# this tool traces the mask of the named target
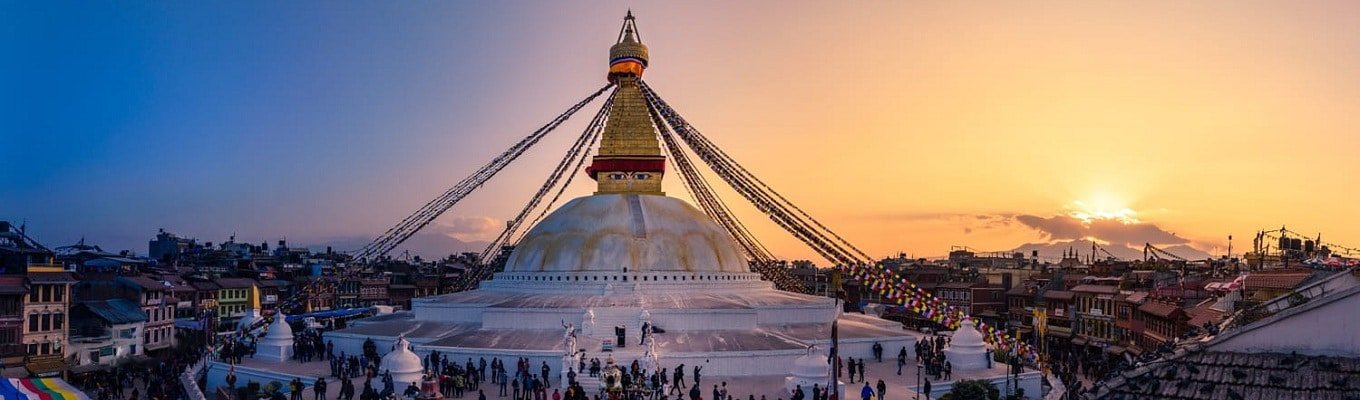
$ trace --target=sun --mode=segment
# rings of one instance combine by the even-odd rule
[[[1096,221],[1109,220],[1116,221],[1126,224],[1138,223],[1137,213],[1115,197],[1107,194],[1097,194],[1090,196],[1086,199],[1073,201],[1066,208],[1069,216],[1079,220],[1086,224]]]

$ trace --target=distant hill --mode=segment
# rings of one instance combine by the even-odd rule
[[[421,257],[427,260],[441,259],[451,254],[467,252],[474,252],[481,253],[490,242],[478,241],[464,241],[438,233],[417,233],[388,254],[399,257],[404,251],[409,251],[411,255]],[[354,236],[328,239],[306,246],[313,251],[324,251],[327,246],[332,247],[335,252],[352,252],[371,242],[372,238]]]
[[[1077,251],[1080,257],[1084,259],[1089,256],[1092,250],[1092,242],[1088,240],[1072,240],[1072,241],[1045,243],[1027,243],[1012,250],[1014,252],[1023,252],[1027,258],[1036,249],[1044,260],[1053,260],[1060,259],[1069,248]],[[1103,245],[1102,247],[1117,258],[1125,260],[1141,260],[1143,256],[1143,250],[1141,246],[1136,248],[1120,245]],[[1212,256],[1207,253],[1185,245],[1159,246],[1158,247],[1171,253],[1192,260],[1201,260]],[[1097,258],[1102,259],[1106,257],[1105,253],[1097,251]]]

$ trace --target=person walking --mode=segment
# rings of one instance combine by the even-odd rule
[[[881,379],[879,379],[876,385],[877,393],[879,400],[883,400],[886,396],[886,391],[887,387],[885,382]]]
[[[871,400],[874,394],[874,390],[870,387],[868,383],[864,383],[861,390],[861,396],[862,400]]]
[[[314,391],[314,400],[324,400],[326,394],[327,388],[327,384],[324,377],[319,377],[314,383],[313,389]]]
[[[350,377],[345,376],[342,381],[339,396],[337,400],[343,399],[344,400],[352,400],[354,395],[354,391],[355,389],[352,381]]]

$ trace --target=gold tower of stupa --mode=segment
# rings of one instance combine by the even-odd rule
[[[600,144],[599,150],[587,172],[598,184],[596,194],[624,193],[662,195],[661,184],[666,159],[662,154],[655,129],[638,82],[648,63],[648,49],[641,41],[631,10],[626,16],[616,44],[610,47],[610,63],[608,79],[618,86],[612,104]]]

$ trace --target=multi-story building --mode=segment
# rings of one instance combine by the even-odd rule
[[[149,241],[148,248],[148,254],[151,259],[164,262],[172,261],[198,247],[196,240],[181,238],[173,234],[161,229],[154,240]]]
[[[414,279],[415,293],[415,298],[434,296],[439,294],[440,280],[438,276],[430,274],[417,275]]]
[[[214,282],[208,281],[194,281],[189,284],[195,291],[192,300],[194,302],[193,307],[200,312],[216,312],[218,306],[217,297],[221,289],[219,285]]]
[[[142,331],[143,347],[147,352],[171,348],[174,344],[174,322],[177,306],[173,300],[169,289],[174,285],[144,276],[132,276],[118,279],[131,291],[136,302],[146,315],[145,327]]]
[[[360,286],[359,301],[361,306],[366,307],[376,305],[389,305],[388,282],[387,278],[377,277],[372,278],[362,278],[359,280]]]
[[[23,301],[24,297],[28,292],[25,277],[21,275],[0,275],[0,357],[1,369],[11,366],[21,366],[28,350],[22,341],[23,325],[25,321]]]
[[[973,315],[971,305],[973,296],[972,287],[977,283],[969,282],[950,282],[937,285],[935,289],[935,295],[955,308],[961,310],[964,314]]]
[[[68,327],[67,320],[71,298],[71,288],[77,281],[71,273],[63,271],[61,266],[54,264],[29,264],[27,278],[29,292],[24,298],[24,313],[26,320],[22,341],[27,347],[28,356],[26,365],[31,373],[42,376],[58,374],[68,368],[65,361],[66,349],[68,342]]]
[[[359,298],[361,283],[357,280],[348,279],[338,283],[336,293],[336,300],[335,304],[337,309],[344,309],[361,307]]]
[[[1143,336],[1140,344],[1143,349],[1156,349],[1163,344],[1170,342],[1181,335],[1189,318],[1185,312],[1176,304],[1155,300],[1150,300],[1138,307],[1138,311],[1143,314],[1144,324]]]
[[[1070,290],[1074,295],[1076,328],[1074,341],[1083,341],[1094,345],[1105,346],[1115,342],[1114,321],[1114,298],[1119,292],[1118,287],[1102,285],[1078,285]]]
[[[1114,300],[1115,338],[1117,344],[1136,356],[1144,352],[1141,345],[1145,324],[1143,315],[1138,308],[1146,301],[1147,292],[1138,291],[1133,293],[1117,295]]]
[[[233,322],[238,318],[244,315],[245,310],[251,304],[252,288],[256,287],[257,283],[254,279],[246,278],[220,278],[214,281],[220,287],[217,297],[217,314],[220,321],[225,322]]]
[[[1042,297],[1043,301],[1042,306],[1047,309],[1047,339],[1053,342],[1062,342],[1073,338],[1073,321],[1072,302],[1075,294],[1071,291],[1050,289],[1044,292]]]
[[[324,283],[312,284],[312,279],[321,279],[318,277],[311,277],[309,278],[300,278],[293,283],[297,291],[307,290],[307,292],[300,295],[300,299],[305,302],[305,311],[315,312],[336,309],[337,305],[336,292],[337,286],[329,283]]]
[[[83,367],[102,365],[113,365],[145,354],[145,325],[148,317],[137,303],[123,298],[115,298],[106,300],[79,301],[72,309],[72,353],[77,365]]]
[[[1041,293],[1042,283],[1037,281],[1022,281],[1006,292],[1008,326],[1018,329],[1020,339],[1032,338],[1033,326],[1034,311]]]
[[[410,300],[414,297],[416,288],[413,284],[389,284],[387,289],[389,304],[403,310],[411,310],[411,305]]]

